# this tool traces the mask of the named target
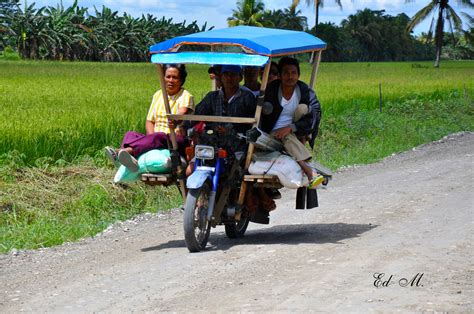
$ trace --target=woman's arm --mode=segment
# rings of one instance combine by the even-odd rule
[[[192,112],[192,110],[190,108],[186,107],[181,107],[179,108],[178,109],[178,114],[182,115],[187,114]]]
[[[172,121],[172,120],[168,122],[168,126],[172,129],[175,129],[176,134],[179,135],[184,136],[187,134],[186,133],[183,127],[182,121]],[[192,113],[192,109],[185,107],[181,107],[179,108],[178,109],[178,114],[182,115],[186,114],[190,114]]]
[[[168,127],[171,129],[176,129],[180,125],[182,121],[168,120]],[[190,109],[185,107],[182,107],[178,108],[178,114],[181,115],[187,114],[188,112],[190,113],[193,111]]]
[[[154,133],[154,122],[149,120],[146,120],[146,126],[145,124],[146,130],[146,134],[149,135]]]

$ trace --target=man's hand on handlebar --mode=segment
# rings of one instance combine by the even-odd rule
[[[168,127],[173,130],[174,130],[176,135],[182,136],[186,136],[186,133],[184,129],[180,123],[182,121],[170,120],[168,122]]]

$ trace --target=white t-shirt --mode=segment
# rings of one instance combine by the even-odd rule
[[[294,113],[297,108],[299,100],[295,89],[290,99],[286,100],[283,96],[281,101],[281,105],[283,109],[279,117],[272,130],[273,131],[274,131],[281,128],[289,126],[293,123],[293,119]]]

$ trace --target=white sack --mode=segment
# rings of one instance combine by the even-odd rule
[[[250,174],[260,175],[265,174],[278,176],[281,184],[287,188],[296,189],[300,187],[309,185],[308,179],[299,165],[294,159],[289,156],[281,154],[278,152],[273,152],[268,154],[255,154],[254,157],[255,161],[252,162],[248,170]]]

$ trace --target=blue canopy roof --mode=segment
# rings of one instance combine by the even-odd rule
[[[187,45],[221,45],[240,46],[244,52],[272,57],[277,56],[300,53],[318,50],[322,50],[326,48],[326,43],[314,36],[305,32],[276,29],[246,26],[238,26],[236,27],[202,32],[189,35],[176,37],[154,45],[150,47],[150,54],[155,54],[175,52],[182,46]]]
[[[201,64],[211,64],[251,66],[262,66],[268,62],[269,57],[265,56],[248,54],[238,53],[205,52],[183,52],[179,53],[169,53],[153,54],[151,57],[151,63],[167,64],[176,63],[182,63],[186,64],[190,63]]]

